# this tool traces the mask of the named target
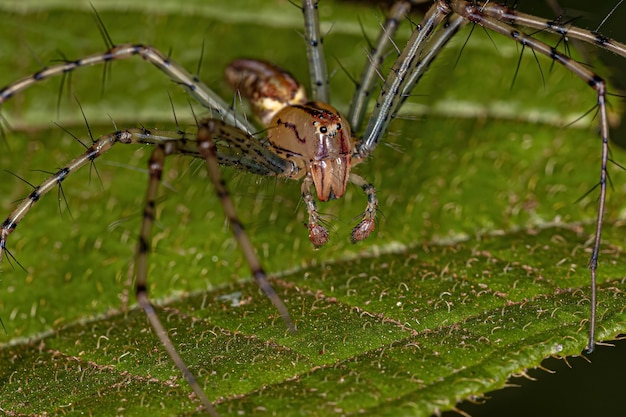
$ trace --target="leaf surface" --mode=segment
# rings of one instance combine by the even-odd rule
[[[356,186],[342,199],[319,206],[332,228],[331,243],[317,251],[308,242],[299,184],[281,179],[260,178],[226,169],[225,174],[243,222],[299,329],[296,335],[288,334],[278,314],[253,284],[201,164],[181,157],[168,161],[151,255],[150,291],[177,347],[222,414],[319,415],[426,415],[453,408],[457,402],[503,387],[508,377],[538,365],[547,355],[579,355],[586,342],[589,296],[588,262],[598,194],[589,193],[599,175],[600,141],[588,118],[564,129],[594,104],[594,93],[572,75],[540,59],[545,83],[531,54],[526,53],[514,85],[510,87],[520,51],[511,41],[497,39],[497,50],[483,33],[476,31],[459,57],[467,31],[437,60],[378,149],[356,171],[377,186],[381,205],[376,234],[360,245],[349,244],[349,233],[366,203]],[[134,303],[131,271],[147,179],[145,169],[150,149],[119,146],[63,183],[63,194],[43,198],[9,238],[8,248],[27,272],[4,263],[0,283],[0,315],[9,335],[0,351],[0,408],[14,414],[80,412],[101,415],[164,415],[194,413],[197,403]],[[126,126],[176,130],[169,93],[180,125],[188,131],[194,120],[185,95],[161,73],[138,59],[111,63],[104,84],[102,67],[75,71],[58,106],[59,79],[46,81],[13,98],[2,110],[11,127],[0,165],[35,185],[84,149],[52,120],[89,144],[78,101],[96,137]],[[222,78],[223,67],[236,56],[259,57],[287,67],[301,80],[306,81],[306,59],[300,34],[301,12],[285,1],[236,1],[236,6],[219,1],[173,2],[93,2],[115,43],[144,41],[172,54],[173,59],[194,72],[204,43],[200,78],[229,100],[233,99]],[[49,66],[63,54],[71,60],[104,50],[90,7],[62,1],[0,3],[9,23],[2,28],[1,85],[36,72],[41,66],[33,55]],[[320,5],[332,78],[333,103],[345,112],[353,86],[336,61],[356,76],[367,50],[357,18],[373,38],[382,13],[370,7],[327,2]],[[624,212],[619,199],[626,191],[623,172],[612,168],[613,189],[610,194],[599,273],[599,339],[610,339],[625,331]],[[6,172],[0,184],[1,205],[7,213],[32,189]],[[613,160],[626,161],[622,150],[613,149]]]

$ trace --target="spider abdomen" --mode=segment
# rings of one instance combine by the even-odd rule
[[[237,59],[229,64],[225,71],[226,79],[233,89],[239,92],[243,98],[247,99],[255,115],[262,124],[267,127],[277,112],[289,105],[303,104],[308,101],[304,87],[287,71],[269,62],[252,59]]]

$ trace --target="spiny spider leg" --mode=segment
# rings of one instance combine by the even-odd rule
[[[596,273],[600,248],[602,226],[605,209],[607,187],[609,148],[609,129],[606,98],[607,90],[605,81],[600,77],[581,64],[560,53],[556,49],[521,32],[509,25],[486,15],[478,7],[467,4],[456,4],[452,5],[454,11],[468,20],[496,32],[509,37],[517,42],[534,50],[552,59],[565,67],[588,84],[597,94],[597,102],[601,141],[601,167],[600,171],[598,207],[592,252],[589,263],[591,282],[590,316],[589,321],[589,336],[586,351],[590,354],[595,348],[596,297]],[[626,46],[611,41],[599,36],[593,36],[593,42],[597,44],[620,54],[626,57]],[[580,37],[581,40],[590,41],[589,37]],[[533,20],[525,16],[525,21]]]
[[[411,9],[411,3],[404,1],[398,1],[392,6],[382,27],[379,36],[374,45],[368,53],[368,58],[369,65],[365,65],[352,98],[350,108],[348,115],[348,120],[354,131],[359,131],[367,110],[367,104],[371,98],[371,94],[377,80],[384,76],[379,72],[388,50],[402,21],[407,15]]]
[[[23,218],[40,198],[66,179],[71,174],[83,166],[91,163],[117,143],[132,144],[145,144],[158,145],[169,142],[177,142],[177,153],[197,157],[201,157],[196,145],[195,139],[184,134],[162,131],[149,131],[145,129],[129,129],[100,137],[81,155],[71,161],[38,186],[19,204],[2,224],[0,231],[0,261],[6,245],[7,238],[15,229]],[[218,159],[221,164],[228,165],[236,165],[250,171],[264,175],[277,175],[279,167],[261,156],[270,152],[256,141],[250,140],[244,143],[236,142],[229,142],[230,138],[228,131],[224,128],[222,137],[215,140],[217,146],[219,150]]]
[[[568,38],[577,39],[593,45],[596,45],[616,54],[624,56],[624,45],[602,35],[596,32],[579,28],[570,24],[563,24],[553,20],[546,20],[538,17],[523,13],[509,7],[496,3],[488,3],[480,7],[480,11],[485,15],[505,23],[514,24],[521,27],[536,29],[542,32],[557,34]]]
[[[178,352],[156,312],[148,296],[147,288],[148,268],[148,255],[151,249],[152,226],[156,218],[156,201],[158,194],[158,188],[161,181],[166,155],[173,153],[173,146],[165,145],[159,145],[154,149],[148,162],[149,172],[149,178],[138,245],[137,244],[135,267],[135,293],[138,303],[145,313],[158,338],[170,357],[182,374],[209,414],[213,417],[220,417],[215,408],[202,389]]]
[[[156,146],[149,161],[149,180],[136,258],[136,296],[161,342],[196,394],[210,413],[216,417],[217,413],[178,353],[150,303],[147,293],[147,259],[150,247],[152,225],[155,219],[156,199],[165,157],[170,155],[181,154],[204,158],[212,181],[237,240],[251,269],[254,279],[279,312],[291,332],[295,331],[295,326],[286,307],[269,283],[266,275],[236,213],[235,209],[219,170],[220,163],[230,164],[238,152],[242,152],[239,142],[230,143],[232,126],[226,125],[221,121],[211,120],[199,122],[198,140],[185,134],[161,131],[154,133],[145,129],[129,129],[102,136],[95,141],[86,152],[73,160],[39,185],[18,206],[1,225],[0,232],[0,262],[5,249],[8,237],[34,205],[47,193],[61,183],[71,174],[84,165],[91,164],[94,160],[108,151],[117,143],[128,144],[152,144]],[[257,160],[251,158],[249,164],[251,168],[261,173],[261,159]],[[249,150],[252,145],[259,151],[268,152],[258,144],[254,145],[246,144]],[[273,165],[265,164],[265,172],[271,172]],[[218,155],[217,149],[220,148],[229,150]],[[249,156],[257,153],[243,151]],[[231,159],[225,160],[223,155],[228,155]]]
[[[167,351],[209,413],[213,416],[218,416],[217,412],[178,353],[156,313],[147,295],[148,255],[150,251],[151,231],[156,216],[156,200],[163,170],[165,157],[181,153],[178,147],[180,139],[167,141],[159,144],[153,152],[148,164],[150,175],[137,253],[136,270],[136,294],[138,301]],[[220,130],[225,126],[223,122],[209,119],[199,122],[196,146],[206,162],[208,173],[231,226],[235,237],[250,267],[253,276],[258,285],[272,302],[283,318],[289,330],[295,333],[295,326],[284,303],[271,286],[239,218],[220,171],[217,150],[214,139],[220,136]],[[185,147],[189,144],[185,139],[181,144]]]
[[[508,37],[524,46],[544,55],[559,63],[584,81],[596,91],[602,147],[601,156],[600,191],[592,254],[589,262],[591,285],[589,336],[586,351],[592,353],[595,343],[596,294],[596,272],[600,247],[602,223],[605,211],[609,133],[606,98],[606,84],[604,80],[581,64],[571,59],[554,48],[522,32],[507,23],[510,23],[567,36],[572,32],[572,37],[601,47],[626,57],[626,46],[596,33],[576,28],[571,28],[535,17],[517,12],[503,5],[455,0],[437,0],[414,31],[406,46],[396,60],[391,71],[384,84],[364,134],[362,141],[357,143],[354,159],[367,158],[375,148],[391,122],[417,82],[425,72],[435,57],[462,25],[470,22]]]
[[[413,32],[408,42],[396,60],[382,88],[375,105],[374,111],[367,126],[362,140],[357,146],[357,152],[360,158],[366,158],[375,148],[399,109],[408,96],[414,84],[411,80],[417,81],[417,74],[425,72],[436,54],[429,54],[426,45],[431,36],[438,33],[436,30],[448,14],[441,12],[437,7],[432,6]],[[458,26],[447,27],[443,31],[443,44],[455,34]],[[426,50],[426,57],[421,56]]]
[[[302,9],[304,20],[304,37],[307,54],[311,92],[314,101],[330,102],[328,87],[329,83],[327,71],[327,67],[322,43],[323,39],[321,33],[318,14],[318,0],[303,0],[302,5]]]
[[[195,76],[153,47],[139,44],[120,44],[103,53],[91,55],[85,58],[67,62],[62,64],[43,68],[35,74],[23,78],[0,90],[0,106],[14,95],[39,82],[57,76],[72,72],[82,67],[104,64],[116,60],[122,60],[135,56],[139,56],[156,67],[167,75],[175,82],[188,91],[191,96],[195,98],[198,103],[210,110],[212,115],[219,118],[232,125],[239,127],[250,134],[254,133],[257,129],[252,126],[244,117],[230,109],[229,105]]]

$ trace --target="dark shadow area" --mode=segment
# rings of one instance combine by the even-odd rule
[[[542,366],[555,372],[551,373],[538,369],[529,370],[528,375],[537,381],[533,381],[526,378],[512,378],[509,383],[520,387],[512,387],[490,393],[482,404],[464,402],[457,407],[473,417],[490,416],[524,417],[563,416],[573,417],[582,416],[618,416],[626,414],[626,406],[623,381],[626,370],[626,340],[613,342],[614,347],[598,346],[596,352],[588,356],[589,362],[581,357],[567,358],[567,363],[563,360],[551,358],[542,362]],[[459,417],[457,412],[445,412],[442,417]]]

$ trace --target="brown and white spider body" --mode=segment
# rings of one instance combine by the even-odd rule
[[[272,152],[292,163],[282,175],[297,180],[303,179],[302,196],[309,214],[308,228],[310,242],[317,247],[327,244],[329,235],[325,227],[319,224],[319,216],[310,189],[313,184],[318,199],[323,202],[342,197],[345,193],[348,180],[362,187],[370,197],[363,219],[352,231],[352,242],[360,241],[368,237],[375,227],[376,198],[374,188],[361,177],[350,172],[351,166],[363,160],[356,152],[350,127],[338,110],[328,104],[308,100],[304,88],[286,71],[272,64],[261,61],[242,59],[233,62],[226,68],[226,77],[232,87],[251,103],[251,107],[259,120],[267,129],[267,143]]]
[[[162,343],[208,412],[217,416],[216,410],[181,358],[150,302],[147,293],[148,260],[153,224],[156,217],[157,195],[166,156],[180,154],[204,159],[212,183],[255,280],[277,309],[290,330],[295,331],[295,326],[284,303],[272,288],[242,225],[220,173],[220,165],[227,165],[260,175],[284,177],[302,181],[301,193],[308,215],[309,240],[316,247],[326,244],[329,238],[328,230],[321,224],[315,200],[326,201],[344,196],[348,182],[360,186],[367,198],[366,207],[351,236],[353,242],[364,240],[374,231],[378,200],[373,186],[360,176],[351,172],[351,167],[363,161],[371,155],[417,83],[448,42],[462,26],[471,23],[501,34],[536,53],[545,55],[581,79],[596,92],[601,141],[600,198],[590,265],[592,285],[590,327],[588,350],[592,350],[595,342],[595,281],[606,195],[608,154],[608,123],[605,82],[584,65],[518,29],[516,25],[586,42],[626,57],[626,46],[593,32],[523,14],[497,3],[454,0],[436,0],[398,55],[392,68],[385,77],[371,114],[365,122],[369,100],[378,83],[383,59],[392,47],[396,30],[415,2],[399,1],[393,6],[376,42],[371,50],[346,117],[329,104],[328,77],[323,53],[316,1],[303,0],[305,35],[312,92],[310,100],[303,88],[289,73],[269,63],[248,59],[235,60],[226,70],[228,82],[246,99],[265,130],[259,134],[253,125],[195,76],[155,48],[139,44],[110,45],[106,52],[46,67],[34,74],[18,80],[0,90],[0,105],[22,91],[44,80],[71,72],[83,67],[139,56],[156,67],[183,88],[197,101],[211,112],[211,117],[197,122],[197,133],[152,131],[144,128],[120,130],[97,138],[85,152],[62,167],[32,191],[3,222],[0,228],[0,258],[7,252],[8,238],[29,211],[45,195],[78,169],[90,163],[117,144],[146,144],[155,146],[149,161],[149,179],[135,264],[137,298]],[[352,132],[362,132],[363,136],[356,138]]]

